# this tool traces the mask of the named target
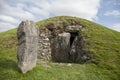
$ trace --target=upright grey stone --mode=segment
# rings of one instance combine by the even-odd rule
[[[52,53],[51,51],[52,58],[54,61],[61,62],[68,62],[69,56],[68,52],[69,50],[69,44],[70,46],[69,42],[70,38],[70,33],[69,33],[63,32],[65,33],[57,34],[59,35],[53,38],[51,38],[51,49]]]
[[[38,31],[38,27],[33,23],[35,22],[29,21],[22,21],[18,28],[17,34],[18,42],[18,50],[17,54],[18,62],[18,66],[22,72],[23,73],[25,73],[30,70],[34,67],[36,66],[37,55],[38,43],[38,36],[39,32]]]

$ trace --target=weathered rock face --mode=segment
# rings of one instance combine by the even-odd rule
[[[79,32],[81,30],[82,26],[78,25],[74,26],[76,25],[72,26],[66,26],[65,31],[68,32]]]
[[[51,47],[52,51],[51,49],[52,53],[51,51],[52,60],[59,62],[68,62],[69,58],[68,60],[69,56],[68,52],[69,50],[69,44],[70,46],[69,42],[70,38],[70,33],[64,33],[66,32],[59,34],[57,34],[59,35],[50,39],[51,43]]]
[[[40,31],[39,36],[38,49],[38,57],[37,55],[38,59],[39,59],[43,61],[46,61],[51,60],[51,50],[49,36],[50,38],[51,32],[47,29],[43,30],[45,31]]]
[[[38,27],[31,21],[25,21],[21,22],[21,23],[18,28],[17,34],[18,38],[18,50],[17,54],[18,62],[18,66],[22,72],[23,73],[25,73],[30,70],[34,67],[36,66],[37,55],[38,51],[37,53],[38,49],[37,51],[38,47]]]

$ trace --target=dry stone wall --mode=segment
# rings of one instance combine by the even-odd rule
[[[46,61],[51,60],[51,53],[50,40],[49,39],[51,32],[47,29],[41,31],[40,29],[39,39],[38,44],[38,57],[37,55],[38,59],[39,59],[43,61]]]

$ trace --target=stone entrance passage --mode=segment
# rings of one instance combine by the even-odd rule
[[[67,26],[64,31],[63,33],[60,33],[55,36],[50,38],[51,48],[51,56],[53,61],[60,62],[76,62],[77,57],[78,59],[78,54],[80,53],[76,52],[79,50],[77,49],[81,47],[78,47],[79,42],[80,44],[80,39],[79,35],[80,36],[79,34],[81,26]]]
[[[76,32],[70,32],[70,47],[71,47],[75,39],[78,35],[78,33]]]
[[[76,43],[80,42],[78,40],[78,32],[70,32],[71,36],[70,37],[70,45],[69,54],[69,58],[71,62],[75,62],[76,60],[75,59],[77,58],[77,54],[76,47],[77,49],[76,45],[77,47]]]
[[[37,55],[38,47],[37,49],[38,45],[38,31],[37,27],[38,28],[33,22],[29,21],[24,21],[19,25],[17,33],[18,41],[18,50],[17,54],[18,62],[18,66],[22,72],[23,73],[25,73],[30,70],[34,67],[36,66]]]

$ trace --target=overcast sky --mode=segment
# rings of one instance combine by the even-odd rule
[[[31,20],[35,22],[41,20],[54,16],[66,16],[64,15],[70,16],[74,16],[87,19],[98,23],[106,26],[110,28],[115,30],[120,31],[120,0],[0,0],[0,32],[8,30],[14,28],[16,28],[22,20]]]

